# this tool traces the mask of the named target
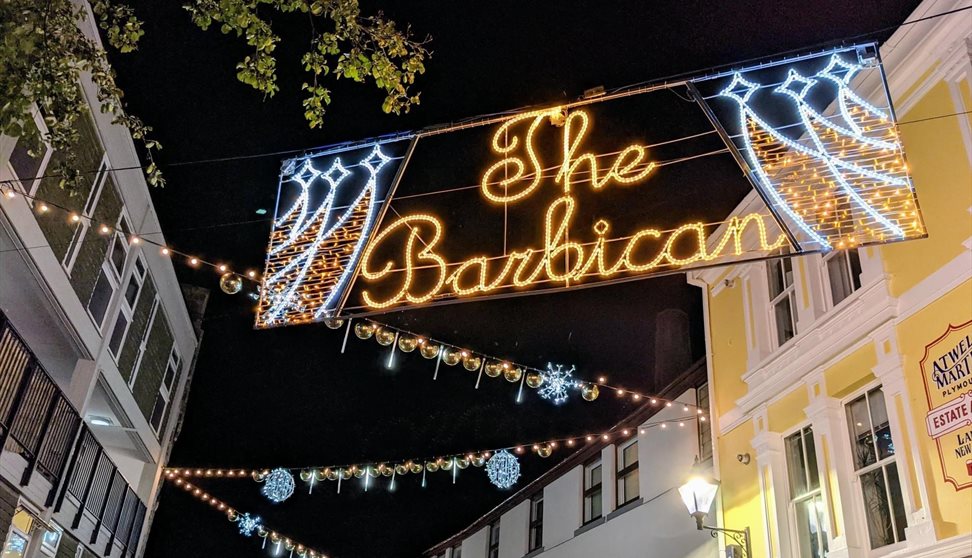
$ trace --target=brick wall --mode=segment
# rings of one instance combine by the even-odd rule
[[[131,324],[118,361],[119,371],[126,382],[130,379],[141,342],[145,335],[152,308],[157,292],[151,277],[147,276],[136,303]]]
[[[150,420],[152,408],[162,380],[173,344],[173,337],[163,311],[160,308],[153,323],[133,389],[133,394],[145,418]]]
[[[82,115],[77,121],[76,126],[79,133],[79,143],[73,150],[77,157],[77,168],[91,172],[85,175],[84,185],[73,192],[62,188],[57,177],[42,178],[36,197],[78,212],[82,210],[91,190],[104,152],[99,141],[95,127],[89,115]],[[62,261],[71,239],[78,225],[67,221],[60,212],[51,212],[45,217],[38,217],[38,223],[58,259]],[[57,168],[57,164],[66,158],[66,152],[53,152],[45,174],[50,174]]]

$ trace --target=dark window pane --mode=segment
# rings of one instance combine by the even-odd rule
[[[859,476],[863,496],[871,549],[895,543],[895,537],[887,488],[882,467]]]
[[[109,343],[109,348],[112,354],[117,356],[129,322],[128,318],[123,313],[119,313],[112,331]]]
[[[163,378],[163,385],[171,392],[172,385],[176,374],[172,364],[170,363],[167,367],[165,374]]]
[[[120,237],[116,237],[113,243],[110,256],[111,262],[119,277],[122,273],[127,252],[125,245],[125,241]]]
[[[17,141],[10,156],[10,162],[13,169],[25,190],[29,190],[35,178],[39,176],[42,159],[42,154],[45,148],[42,144],[37,157],[33,157],[29,154],[24,141]]]
[[[782,293],[785,287],[783,281],[783,277],[781,261],[779,258],[775,260],[770,260],[767,265],[768,285],[769,283],[770,298],[774,299]]]
[[[851,444],[856,470],[876,462],[876,458],[866,400],[863,396],[850,403],[847,407],[848,423],[850,431]]]
[[[778,344],[781,345],[793,337],[795,332],[794,332],[791,303],[790,297],[785,297],[775,305],[774,310],[777,328]]]
[[[871,417],[873,421],[874,434],[879,460],[894,455],[895,451],[892,439],[892,435],[887,414],[886,405],[882,389],[878,388],[868,393],[868,398],[870,406]]]
[[[857,249],[854,249],[847,252],[851,270],[851,278],[854,290],[861,288],[861,275],[862,271],[859,253]]]
[[[113,292],[112,286],[103,269],[102,269],[88,304],[88,308],[95,321],[99,326],[103,323],[105,314]]]
[[[790,494],[791,499],[804,495],[808,492],[807,481],[807,476],[805,468],[805,457],[801,432],[798,432],[785,438],[784,442],[788,476],[789,476]]]
[[[903,500],[901,492],[900,481],[895,463],[892,463],[885,467],[887,474],[893,517],[895,522],[897,541],[901,541],[905,540],[905,528],[907,525]]]
[[[803,434],[804,440],[804,446],[806,449],[806,456],[809,487],[810,490],[815,490],[820,488],[820,483],[815,452],[815,448],[813,435],[811,427],[806,427]]]
[[[128,304],[130,308],[134,308],[136,300],[139,290],[139,285],[136,278],[132,276],[126,289],[125,297]]]
[[[156,396],[150,420],[150,423],[153,429],[157,432],[159,431],[165,413],[166,405],[166,401],[161,394]]]
[[[135,264],[136,272],[139,277],[144,277],[145,273],[145,269],[144,264],[141,258],[137,258]]]
[[[834,305],[838,304],[849,296],[854,291],[851,281],[846,254],[842,253],[838,253],[827,260],[827,271],[832,297],[832,301]]]

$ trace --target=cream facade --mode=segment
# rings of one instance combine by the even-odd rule
[[[715,446],[714,473],[723,483],[711,513],[727,528],[751,527],[755,557],[964,557],[972,554],[972,377],[969,340],[972,335],[972,41],[972,14],[961,12],[901,27],[880,48],[905,150],[929,236],[925,239],[830,253],[783,258],[688,273],[690,283],[703,287]],[[971,6],[972,2],[924,1],[908,21]],[[878,93],[884,87],[874,75],[854,87],[856,91]],[[736,208],[741,213],[764,208],[755,192]]]

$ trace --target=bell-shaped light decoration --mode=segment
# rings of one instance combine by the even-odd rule
[[[698,530],[702,529],[703,521],[710,509],[717,492],[719,486],[718,482],[707,478],[699,474],[693,474],[686,483],[679,487],[678,491],[691,516],[696,519]]]

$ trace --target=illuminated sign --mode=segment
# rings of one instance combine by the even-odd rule
[[[883,72],[870,47],[857,47],[591,99],[560,106],[423,131],[403,141],[361,144],[350,150],[326,151],[286,162],[257,322],[260,327],[315,321],[332,316],[482,297],[573,288],[703,265],[718,265],[777,254],[784,248],[794,253],[840,249],[925,236],[924,228],[883,81]],[[757,189],[766,207],[748,214],[715,216],[703,204],[678,202],[683,191],[711,188],[713,204],[730,199],[738,186]],[[855,88],[862,83],[873,89],[866,95]]]

